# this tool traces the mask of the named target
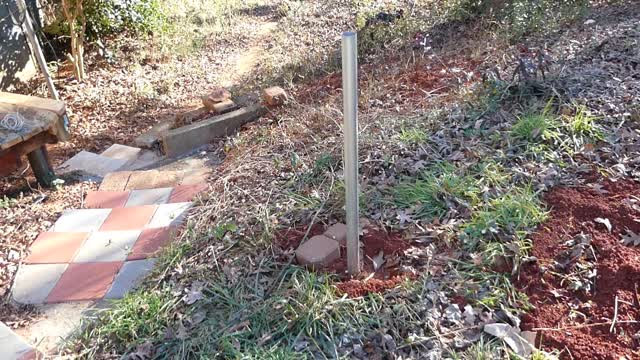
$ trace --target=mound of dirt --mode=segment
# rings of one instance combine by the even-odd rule
[[[639,345],[640,327],[640,301],[637,288],[640,284],[640,248],[621,244],[622,237],[640,233],[640,184],[625,180],[616,182],[608,181],[581,188],[556,188],[546,195],[545,200],[551,210],[549,220],[540,226],[536,233],[532,235],[533,246],[532,253],[537,259],[536,263],[524,266],[517,284],[529,297],[536,309],[523,317],[523,329],[538,331],[536,342],[547,349],[556,349],[561,351],[560,359],[631,359],[640,357]]]
[[[342,280],[335,284],[340,293],[346,294],[350,297],[359,297],[373,292],[378,293],[394,287],[406,279],[408,275],[399,271],[400,260],[403,252],[411,246],[397,233],[389,233],[371,226],[365,228],[360,238],[362,245],[362,272],[355,278],[351,279],[347,273],[347,263],[346,248],[341,246],[341,257],[322,269],[323,272],[335,274]],[[306,233],[306,229],[291,229],[277,237],[276,244],[283,249],[295,250],[298,246]],[[309,232],[309,237],[322,234],[324,230],[321,225],[315,224]],[[381,267],[375,271],[373,260],[381,256],[384,261]]]

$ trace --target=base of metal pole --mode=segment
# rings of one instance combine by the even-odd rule
[[[40,185],[46,187],[50,187],[52,183],[55,178],[55,174],[51,168],[48,158],[48,153],[45,145],[27,154],[27,157],[31,166],[33,172],[37,180]]]

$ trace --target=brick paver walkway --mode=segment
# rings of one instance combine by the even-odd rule
[[[30,253],[17,273],[12,293],[14,301],[25,304],[35,304],[120,298],[137,284],[153,267],[155,254],[170,241],[173,232],[183,219],[195,196],[206,188],[204,173],[161,172],[153,170],[134,172],[116,172],[106,176],[99,190],[89,192],[84,201],[84,209],[71,209],[64,212],[49,231],[40,234],[30,248]]]

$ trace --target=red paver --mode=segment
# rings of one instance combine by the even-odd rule
[[[84,203],[86,208],[99,208],[103,209],[112,208],[120,208],[124,206],[129,196],[130,192],[126,191],[89,191],[85,199]]]
[[[155,228],[143,230],[138,239],[133,247],[131,252],[127,258],[127,260],[136,260],[145,259],[151,256],[170,242],[172,234],[172,227],[165,227],[161,228]]]
[[[113,209],[98,231],[109,231],[132,230],[136,230],[144,228],[148,224],[156,210],[157,206],[151,205],[143,206],[124,208],[117,208]]]
[[[71,263],[47,298],[46,303],[54,303],[71,301],[90,300],[99,299],[104,297],[123,262],[102,262],[98,263]]]
[[[44,232],[40,233],[30,248],[31,253],[25,260],[26,263],[36,264],[69,263],[87,238],[89,234],[84,232]]]
[[[172,192],[168,202],[169,203],[189,202],[193,200],[196,195],[203,191],[207,188],[207,183],[198,183],[200,184],[184,185],[179,185],[175,186]]]

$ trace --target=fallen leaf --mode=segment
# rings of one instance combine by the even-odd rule
[[[633,246],[639,246],[640,244],[640,235],[639,235],[628,229],[627,228],[626,233],[627,234],[622,235],[622,238],[621,243],[626,246],[632,245]]]
[[[382,249],[377,255],[372,258],[373,266],[374,267],[374,271],[377,271],[383,265],[385,261],[384,258],[384,253]]]
[[[603,224],[607,229],[609,233],[610,232],[612,231],[612,226],[608,218],[599,218],[599,217],[594,219],[595,222]]]
[[[502,340],[518,355],[523,357],[527,357],[534,351],[535,347],[520,335],[520,331],[510,325],[502,323],[495,323],[493,324],[488,324],[484,326],[484,332],[494,336]]]

